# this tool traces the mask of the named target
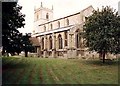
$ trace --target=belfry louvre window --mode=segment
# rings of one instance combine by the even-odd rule
[[[46,19],[49,19],[49,16],[47,12],[46,17]]]

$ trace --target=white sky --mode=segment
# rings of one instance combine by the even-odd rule
[[[22,10],[21,12],[26,15],[25,20],[26,25],[25,26],[24,28],[20,28],[19,31],[23,33],[29,33],[33,31],[34,15],[34,7],[38,8],[38,6],[39,8],[42,1],[43,3],[43,7],[52,8],[52,4],[54,9],[53,11],[54,15],[54,17],[53,15],[54,19],[58,18],[72,14],[73,14],[80,11],[85,8],[91,5],[92,5],[94,9],[97,9],[97,7],[100,8],[103,6],[110,6],[117,10],[118,10],[118,3],[120,0],[19,0],[18,3],[19,5],[23,6]]]

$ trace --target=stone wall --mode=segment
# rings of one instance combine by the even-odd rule
[[[93,8],[94,7],[90,6],[89,7],[85,9],[80,12],[74,14],[61,18],[45,22],[44,23],[39,25],[40,24],[36,23],[36,30],[40,30],[38,31],[34,31],[39,33],[35,35],[38,39],[39,38],[40,45],[39,49],[38,54],[39,52],[42,57],[58,57],[62,58],[60,57],[67,58],[81,58],[85,56],[86,49],[85,49],[83,41],[85,40],[80,35],[78,38],[78,34],[82,32],[83,32],[83,25],[85,21],[85,17],[89,16],[89,14],[90,16],[93,10]],[[67,39],[65,39],[65,32],[67,32]],[[49,43],[51,43],[49,39],[51,37],[52,40],[52,44]],[[65,46],[65,40],[67,40],[67,46]],[[60,48],[60,43],[62,46],[62,48]],[[50,46],[52,46],[51,50],[50,47]],[[43,16],[46,14],[42,14]],[[57,30],[56,31],[56,32],[53,31]],[[41,40],[45,39],[44,40],[44,41]],[[61,40],[62,42],[62,43],[60,42]],[[61,38],[58,37],[60,36]],[[40,26],[37,26],[38,25]],[[43,47],[45,48],[42,48]]]

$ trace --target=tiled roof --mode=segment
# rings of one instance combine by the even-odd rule
[[[37,38],[36,37],[33,37],[29,38],[29,39],[33,45],[34,46],[40,46],[40,44]]]

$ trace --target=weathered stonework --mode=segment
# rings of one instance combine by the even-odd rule
[[[46,57],[67,58],[81,58],[85,57],[87,52],[88,52],[86,47],[84,45],[84,41],[85,41],[80,33],[84,32],[83,31],[83,25],[85,21],[85,17],[87,17],[91,15],[93,10],[94,10],[92,6],[90,6],[80,12],[67,16],[58,19],[52,20],[53,16],[53,10],[47,9],[49,8],[40,7],[39,9],[35,9],[35,17],[34,32],[32,36],[37,38],[39,41],[40,46],[37,46],[37,52],[40,57]],[[39,19],[38,17],[39,15]]]

